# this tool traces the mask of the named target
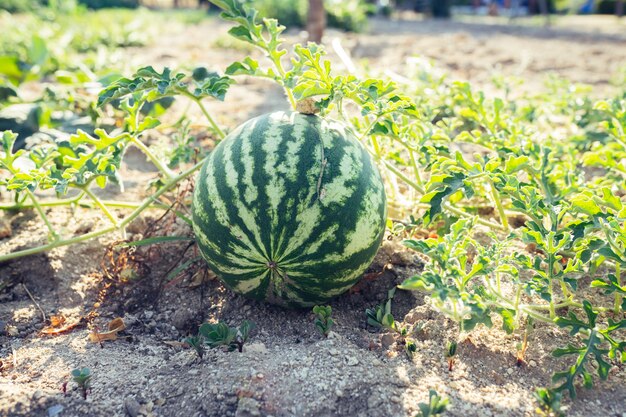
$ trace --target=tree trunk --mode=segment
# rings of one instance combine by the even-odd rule
[[[326,26],[326,15],[324,7],[323,0],[309,0],[309,6],[307,20],[308,40],[319,44],[322,40],[324,30]]]
[[[616,14],[618,17],[622,17],[624,14],[624,4],[623,0],[617,0],[616,5]]]
[[[431,10],[433,17],[438,18],[446,18],[446,19],[451,17],[451,0],[431,0]]]
[[[541,14],[545,16],[548,14],[548,5],[547,0],[539,0],[539,6]]]

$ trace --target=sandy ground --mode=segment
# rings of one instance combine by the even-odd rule
[[[0,332],[0,416],[364,416],[414,416],[432,388],[450,399],[449,416],[534,416],[533,388],[548,385],[551,373],[565,364],[552,358],[549,351],[562,344],[565,334],[555,328],[539,327],[534,331],[525,364],[516,366],[515,349],[521,335],[507,335],[497,328],[473,331],[470,342],[461,345],[456,365],[450,372],[442,352],[447,341],[458,336],[456,326],[429,309],[421,295],[398,291],[393,302],[393,315],[407,325],[415,325],[418,350],[412,359],[380,332],[366,326],[364,311],[385,299],[388,289],[420,270],[421,261],[395,241],[387,241],[368,272],[376,276],[331,303],[337,325],[327,340],[317,334],[310,311],[284,310],[244,299],[224,289],[218,280],[184,276],[169,285],[164,282],[167,271],[181,261],[181,246],[171,245],[136,252],[135,264],[142,273],[139,278],[124,281],[118,273],[102,274],[103,266],[110,265],[104,249],[115,236],[0,265],[0,329],[9,324],[11,332]],[[402,73],[407,57],[418,55],[431,59],[454,79],[465,79],[487,90],[494,74],[526,78],[525,89],[541,91],[548,72],[593,85],[595,94],[610,94],[615,73],[626,66],[626,32],[623,25],[601,19],[600,24],[514,27],[499,22],[446,22],[405,20],[373,22],[368,33],[355,35],[328,31],[328,42],[337,37],[356,61]],[[220,70],[246,52],[216,46],[228,27],[213,21],[185,28],[173,25],[154,46],[123,51],[130,69],[144,65],[195,66],[203,63]],[[232,89],[225,102],[209,104],[221,124],[231,127],[254,115],[287,106],[279,89],[263,82],[247,80]],[[235,325],[248,318],[258,326],[243,353],[212,350],[200,362],[192,351],[177,344],[203,321],[219,319]],[[568,416],[626,417],[626,367],[615,366],[608,381],[600,383],[592,390],[581,389],[577,400],[568,404]],[[127,327],[124,338],[100,344],[89,342],[89,328],[82,325],[63,335],[43,336],[39,332],[45,326],[42,310],[46,317],[63,312],[69,324],[89,315],[93,327],[103,330],[114,317],[123,317]],[[1,253],[44,241],[43,227],[32,212],[24,212],[8,218],[14,235],[0,241]],[[48,211],[55,224],[67,234],[104,225],[98,215],[84,209]],[[131,153],[124,175],[139,184],[156,174],[138,153]],[[70,378],[70,370],[86,366],[93,372],[92,389],[85,401]],[[166,223],[165,233],[191,233],[183,224]],[[152,219],[146,218],[132,227],[130,232],[141,236]],[[136,186],[129,195],[139,197],[142,189]],[[115,189],[107,189],[110,198],[116,197]],[[300,35],[292,33],[289,40],[298,41]],[[67,381],[67,394],[61,391]]]

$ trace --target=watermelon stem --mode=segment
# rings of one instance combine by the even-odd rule
[[[114,225],[92,232],[66,239],[56,239],[50,243],[32,248],[17,251],[0,256],[0,263],[21,257],[44,252],[55,248],[85,241],[111,233],[124,228],[148,208],[152,207],[159,197],[190,176],[200,169],[205,161],[204,159],[199,162],[170,180],[165,184],[155,193],[145,198],[140,205],[115,226]],[[36,208],[39,204],[34,204]]]
[[[204,105],[201,100],[188,91],[185,90],[181,93],[186,96],[196,103],[204,115],[207,119],[213,129],[219,137],[219,139],[223,139],[226,135],[223,130],[219,127],[210,114]]]

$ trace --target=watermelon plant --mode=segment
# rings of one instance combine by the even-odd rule
[[[626,265],[626,168],[626,103],[623,83],[614,98],[593,101],[584,87],[552,78],[545,93],[535,95],[518,93],[515,82],[497,80],[500,93],[491,96],[476,90],[467,82],[451,82],[422,59],[408,59],[402,74],[359,70],[345,53],[340,55],[349,71],[337,74],[320,44],[287,46],[281,35],[285,28],[272,18],[260,19],[248,3],[235,0],[215,0],[225,20],[233,23],[230,34],[264,52],[265,61],[248,57],[227,67],[223,75],[202,71],[190,72],[142,68],[131,77],[118,79],[101,92],[96,111],[118,116],[119,131],[78,132],[68,140],[18,151],[14,133],[2,133],[1,185],[15,200],[3,209],[34,209],[49,227],[49,241],[40,246],[0,255],[0,262],[120,231],[147,209],[169,209],[162,197],[203,168],[194,197],[194,221],[181,210],[176,214],[196,228],[201,252],[232,288],[254,297],[288,305],[312,305],[340,292],[357,280],[382,232],[376,220],[367,221],[368,242],[355,239],[354,224],[364,217],[363,195],[354,196],[353,213],[330,205],[326,211],[311,210],[338,199],[330,186],[334,178],[345,178],[334,146],[352,153],[375,183],[385,183],[388,229],[424,260],[424,270],[407,279],[399,288],[426,293],[430,306],[457,324],[460,341],[479,326],[498,326],[519,342],[517,356],[522,364],[528,353],[530,326],[551,326],[567,340],[553,352],[565,369],[555,373],[551,387],[537,394],[544,410],[554,409],[566,393],[573,398],[581,384],[589,388],[597,377],[605,379],[626,362],[626,286],[622,272]],[[318,116],[285,112],[261,116],[233,131],[228,137],[203,104],[206,99],[221,100],[238,77],[258,77],[280,84],[293,111],[301,101],[313,98]],[[160,123],[157,116],[140,111],[158,100],[174,97],[191,101],[203,112],[211,137],[220,143],[206,158],[204,149],[189,153],[183,128],[171,157],[158,152],[144,140]],[[99,198],[96,187],[123,182],[118,169],[129,145],[139,148],[160,171],[150,195],[140,202],[105,201]],[[111,223],[104,228],[78,236],[62,236],[46,218],[47,207],[80,205],[100,210]],[[367,314],[370,320],[401,335],[403,327],[383,305]],[[317,226],[323,224],[337,236],[337,242],[330,242]],[[379,190],[372,213],[384,215]],[[307,244],[300,259],[291,250],[300,241]],[[307,274],[306,265],[329,274],[323,278]],[[364,246],[350,256],[337,247]],[[333,190],[354,193],[357,185],[344,185]],[[121,219],[111,213],[111,208],[127,210]],[[461,355],[449,346],[449,359]],[[290,150],[287,139],[302,146]],[[308,152],[308,159],[294,157]],[[263,197],[263,205],[251,204]]]

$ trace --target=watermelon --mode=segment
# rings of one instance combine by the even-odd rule
[[[383,183],[374,162],[357,138],[341,123],[295,112],[275,112],[257,117],[242,124],[217,145],[204,164],[197,180],[192,207],[194,230],[199,248],[208,265],[230,289],[247,297],[289,307],[304,307],[322,303],[350,288],[359,280],[377,252],[385,230],[386,202]]]

